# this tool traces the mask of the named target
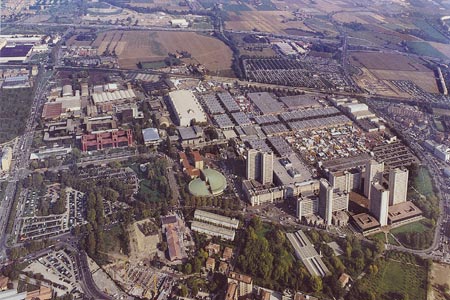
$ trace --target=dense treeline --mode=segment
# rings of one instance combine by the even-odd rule
[[[240,240],[242,244],[242,250],[238,258],[236,267],[238,271],[252,276],[258,285],[281,291],[287,288],[315,294],[319,296],[340,298],[345,294],[338,280],[342,273],[347,273],[353,277],[357,277],[363,270],[375,268],[372,265],[375,259],[383,252],[384,245],[381,241],[375,244],[364,243],[353,237],[337,240],[345,254],[336,257],[334,250],[326,244],[332,241],[331,237],[325,232],[312,230],[306,232],[318,252],[322,253],[322,258],[330,273],[323,278],[310,275],[305,266],[294,255],[294,251],[284,232],[275,225],[262,224],[260,219],[254,217]]]

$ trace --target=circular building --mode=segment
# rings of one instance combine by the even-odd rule
[[[205,169],[200,171],[200,177],[193,180],[189,183],[189,191],[193,196],[202,197],[216,196],[222,194],[226,188],[227,184],[225,176],[219,172],[213,169]]]

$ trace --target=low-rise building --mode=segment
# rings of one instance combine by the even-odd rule
[[[146,129],[142,129],[142,134],[144,142],[144,143],[146,146],[157,145],[161,142],[161,139],[157,128],[144,128]]]
[[[234,272],[230,272],[228,276],[228,284],[235,283],[237,284],[237,289],[238,297],[241,297],[252,293],[253,289],[253,282],[252,277],[242,274]]]
[[[211,257],[210,257],[208,258],[207,259],[205,265],[205,269],[208,271],[214,272],[215,268],[215,259]]]

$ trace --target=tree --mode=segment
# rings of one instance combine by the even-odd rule
[[[179,295],[182,297],[186,297],[188,294],[188,290],[186,286],[187,285],[181,284],[180,283],[179,290]]]
[[[189,263],[187,263],[184,267],[184,273],[189,275],[190,274],[192,273],[192,265]]]
[[[315,293],[316,291],[316,293],[321,291],[323,287],[323,285],[321,277],[317,276],[312,276],[311,279],[311,288],[312,288]]]

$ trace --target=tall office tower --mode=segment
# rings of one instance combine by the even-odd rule
[[[334,188],[336,190],[343,192],[348,192],[356,190],[360,190],[361,180],[361,174],[360,170],[354,169],[347,171],[343,171],[329,172],[328,177],[330,183]]]
[[[262,163],[261,172],[261,183],[265,184],[268,183],[273,183],[273,153],[261,153],[261,158],[260,158]]]
[[[252,179],[257,180],[258,176],[259,173],[260,175],[260,169],[261,165],[258,163],[258,155],[259,151],[253,149],[249,149],[247,153],[247,164],[246,162],[247,172],[246,170],[247,179]]]
[[[371,189],[372,183],[376,181],[381,182],[384,169],[384,163],[379,163],[374,160],[370,160],[366,165],[365,177],[364,188],[364,194],[368,199],[372,198],[370,196],[372,188]]]
[[[252,179],[258,181],[263,184],[272,183],[273,181],[273,153],[266,153],[252,149],[247,151],[247,179]]]
[[[370,212],[376,217],[379,222],[381,226],[386,226],[388,219],[389,195],[389,190],[385,189],[379,182],[375,182],[371,185],[370,202]]]
[[[409,173],[407,169],[394,168],[390,170],[389,175],[389,206],[405,202],[407,201],[408,179],[408,175]]]
[[[333,203],[333,188],[330,184],[326,179],[320,179],[319,198],[319,214],[324,220],[327,225],[331,225],[332,221]]]

